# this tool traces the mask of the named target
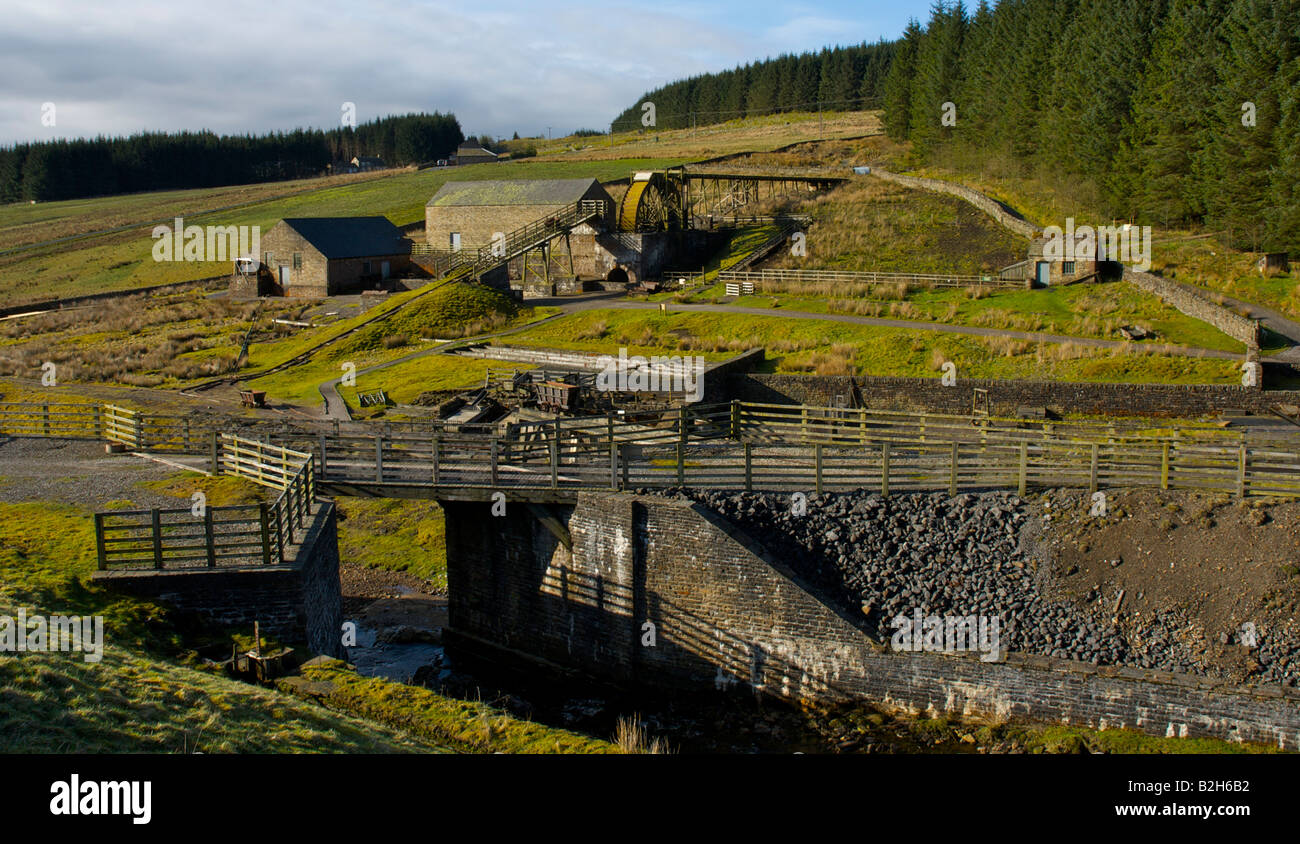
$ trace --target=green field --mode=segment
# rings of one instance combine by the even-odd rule
[[[540,179],[589,177],[607,181],[626,178],[635,170],[654,169],[680,163],[688,159],[636,158],[582,161],[527,160],[451,168],[435,168],[349,183],[267,200],[225,212],[198,214],[185,218],[185,224],[260,226],[263,232],[285,217],[383,215],[399,226],[423,220],[425,202],[447,181],[526,178]],[[0,304],[65,297],[227,275],[232,271],[228,262],[154,262],[150,226],[117,233],[0,256]],[[68,203],[67,213],[86,217],[85,203],[101,202],[118,212],[126,199],[114,197]],[[9,214],[13,229],[29,224],[15,208]],[[160,207],[144,196],[133,201],[148,204],[147,217]],[[58,217],[46,221],[49,226],[57,226]],[[0,225],[0,239],[5,238],[5,228]]]
[[[939,377],[944,361],[956,363],[959,377],[1158,383],[1239,383],[1240,373],[1233,361],[1143,353],[1140,347],[1105,349],[1070,343],[1038,343],[998,337],[985,338],[921,330],[869,326],[796,318],[772,318],[746,314],[592,310],[523,331],[509,338],[510,345],[569,349],[597,354],[617,354],[619,347],[628,347],[628,354],[665,355],[692,353],[716,360],[759,346],[767,348],[769,370],[834,375],[858,374]]]

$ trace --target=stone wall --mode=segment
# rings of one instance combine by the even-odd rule
[[[1044,407],[1054,414],[1105,414],[1165,417],[1194,417],[1232,409],[1264,414],[1279,403],[1300,404],[1300,390],[1271,390],[1231,385],[1186,385],[1025,381],[959,378],[954,387],[944,387],[939,378],[868,376],[829,376],[745,373],[727,376],[725,390],[719,390],[710,400],[738,400],[757,403],[802,404],[824,407],[835,406],[837,397],[847,402],[856,383],[865,405],[873,409],[970,415],[975,388],[988,389],[990,411],[995,415],[1014,416],[1020,407]]]
[[[166,603],[207,623],[250,630],[255,620],[264,633],[286,642],[305,645],[314,653],[345,657],[341,642],[342,611],[335,510],[331,503],[321,502],[296,556],[289,564],[240,568],[201,568],[163,571],[147,570],[95,572],[93,581],[117,590]]]
[[[548,515],[567,528],[571,549],[522,504],[512,503],[506,517],[492,517],[488,503],[446,502],[450,620],[446,642],[455,658],[519,661],[569,670],[603,681],[636,686],[751,690],[793,700],[863,702],[898,711],[1140,729],[1154,735],[1203,736],[1300,748],[1300,693],[1279,687],[1237,688],[1182,675],[1107,667],[1013,654],[1003,663],[985,663],[971,657],[889,652],[846,617],[819,601],[809,587],[750,538],[710,512],[689,502],[611,493],[581,493],[575,505],[547,505]]]
[[[1126,269],[1123,274],[1124,280],[1141,290],[1153,294],[1172,307],[1184,314],[1207,323],[1246,345],[1249,352],[1258,353],[1262,332],[1259,321],[1241,315],[1213,301],[1206,294],[1187,285],[1147,273]]]
[[[1039,230],[1037,226],[1007,211],[1001,204],[979,192],[960,184],[934,179],[898,174],[872,167],[871,174],[879,178],[912,188],[944,193],[958,197],[972,204],[989,215],[1002,226],[1021,236],[1032,238],[1038,236]]]

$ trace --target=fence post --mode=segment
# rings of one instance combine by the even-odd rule
[[[184,419],[184,424],[183,447],[186,453],[189,453],[189,450],[191,438],[191,426],[190,417],[186,416]]]
[[[433,434],[431,442],[432,460],[432,480],[435,487],[439,485],[440,481],[439,467],[440,455],[440,438],[437,434]]]
[[[210,454],[213,474],[217,475],[221,474],[220,456],[220,433],[214,429],[211,433],[210,446]]]
[[[956,497],[958,490],[959,447],[959,443],[955,441],[951,443],[951,452],[949,482],[949,489],[950,497]]]
[[[746,492],[752,492],[753,487],[752,482],[752,447],[750,442],[743,443],[744,459],[745,487]]]
[[[622,475],[622,489],[626,490],[629,486],[629,446],[625,445],[619,445],[620,458]]]
[[[320,469],[320,473],[323,477],[327,472],[326,450],[326,436],[323,432],[319,437]]]
[[[732,439],[740,439],[740,401],[733,399],[731,403],[730,435]]]
[[[1247,464],[1247,446],[1243,441],[1239,447],[1239,460],[1237,484],[1237,497],[1244,498],[1246,494]]]
[[[1163,490],[1168,490],[1169,486],[1170,454],[1170,446],[1167,442],[1162,444],[1160,487]]]
[[[611,437],[609,445],[610,465],[610,486],[611,490],[617,491],[619,487],[618,482],[618,447]]]
[[[161,524],[160,512],[158,508],[153,508],[151,512],[152,520],[152,537],[154,561],[156,569],[161,570],[163,566]]]
[[[490,478],[491,486],[498,486],[498,460],[499,442],[495,437],[491,442]]]
[[[214,529],[213,525],[212,512],[210,507],[204,506],[204,522],[205,544],[208,568],[216,567],[215,544]]]
[[[104,537],[104,514],[97,512],[94,516],[94,521],[96,537],[97,561],[97,566],[99,570],[106,570],[107,566],[105,542]]]
[[[1020,444],[1018,482],[1018,495],[1023,497],[1026,493],[1027,483],[1028,445],[1025,441]]]
[[[285,543],[284,530],[284,526],[282,522],[283,508],[283,499],[273,508],[274,512],[275,538],[276,542],[278,559],[282,564],[284,561],[284,547]],[[290,543],[292,543],[292,537],[290,537]]]
[[[49,406],[48,402],[42,405],[43,431],[43,436],[48,437],[50,436],[50,429]]]
[[[549,443],[550,451],[551,486],[553,489],[558,488],[558,440],[553,437]]]
[[[270,536],[269,529],[268,509],[265,501],[259,504],[259,515],[263,563],[265,565],[270,565],[271,561]]]
[[[676,445],[676,466],[677,480],[679,485],[684,485],[684,452],[683,443],[679,441]]]
[[[1099,444],[1093,443],[1091,446],[1089,475],[1089,493],[1096,493],[1098,486]]]
[[[375,456],[376,470],[375,479],[376,483],[383,483],[383,438],[381,434],[375,438]]]
[[[889,497],[890,452],[890,442],[884,441],[881,445],[882,468],[881,485],[881,493],[882,497]]]
[[[101,405],[94,405],[92,411],[94,431],[95,438],[105,438],[102,424]]]
[[[823,490],[823,445],[817,442],[814,446],[815,491],[819,496]]]
[[[144,450],[145,446],[143,428],[143,421],[142,416],[138,413],[133,413],[133,419],[134,437],[135,441],[134,444],[137,449]]]

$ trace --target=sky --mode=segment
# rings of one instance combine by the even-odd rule
[[[0,143],[205,128],[220,133],[259,133],[303,127],[332,128],[341,124],[345,103],[354,103],[357,122],[416,111],[455,112],[466,135],[562,135],[578,128],[608,129],[609,122],[648,90],[674,80],[784,53],[898,37],[910,18],[927,19],[930,0],[788,2],[765,0],[626,2],[495,0],[260,0],[141,2],[137,0],[0,0]]]

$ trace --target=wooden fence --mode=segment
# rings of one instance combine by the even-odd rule
[[[104,407],[96,404],[73,403],[0,402],[0,434],[17,437],[70,438],[98,439],[104,437]]]
[[[286,560],[286,549],[300,541],[312,512],[316,485],[315,460],[312,454],[228,435],[221,435],[216,457],[220,471],[281,491],[274,503],[201,508],[198,514],[191,508],[113,511],[94,514],[99,569],[110,570],[144,568],[161,569],[282,564]]]
[[[752,282],[760,293],[771,293],[797,291],[800,286],[815,284],[828,284],[855,286],[904,283],[926,288],[962,288],[974,286],[1014,288],[1024,288],[1024,282],[991,274],[987,275],[934,274],[858,271],[781,269],[766,269],[754,271],[727,270],[720,273],[718,279],[722,282]]]
[[[626,489],[695,486],[712,489],[794,491],[844,491],[864,488],[891,491],[947,490],[953,494],[963,491],[1054,487],[1111,488],[1140,486],[1263,495],[1300,496],[1300,461],[1295,453],[1226,446],[1167,443],[1089,443],[1063,440],[901,441],[885,439],[850,445],[789,445],[726,441],[636,443],[556,440],[525,442],[476,438],[383,439],[323,437],[320,443],[321,482],[366,486],[420,486],[445,489],[537,490]]]
[[[112,406],[0,405],[0,426],[18,436],[77,436],[96,431],[138,447],[211,452],[217,469],[281,491],[280,498],[267,509],[267,554],[279,561],[310,513],[316,482],[482,489],[624,489],[689,485],[721,489],[826,490],[859,488],[956,490],[1064,486],[1087,488],[1137,486],[1300,497],[1300,439],[1190,423],[1168,428],[1085,421],[1013,420],[951,415],[733,402],[658,411],[455,428],[427,422],[370,426],[298,428],[271,426],[260,441],[224,434],[215,437],[184,426],[183,417],[146,417]],[[108,530],[148,516],[164,565],[172,556],[165,536],[182,536],[168,511],[104,514]],[[201,559],[222,559],[218,529],[210,547],[205,535]],[[223,517],[251,526],[261,514],[230,512]]]

